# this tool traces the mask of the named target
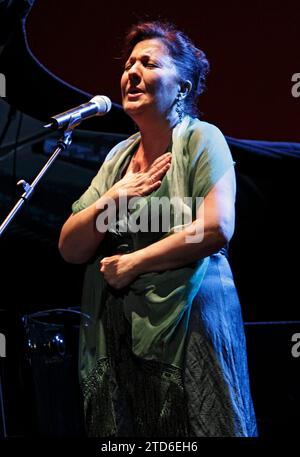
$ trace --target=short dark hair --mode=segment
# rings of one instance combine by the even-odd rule
[[[141,22],[131,27],[125,39],[125,44],[123,52],[123,57],[128,58],[136,44],[147,39],[158,38],[165,44],[172,58],[176,63],[179,74],[183,80],[190,80],[192,84],[192,89],[185,99],[185,113],[195,116],[198,116],[198,107],[197,109],[198,98],[205,88],[205,82],[206,76],[209,70],[209,64],[204,52],[196,47],[190,39],[182,32],[177,29],[172,23],[157,21],[151,22]]]

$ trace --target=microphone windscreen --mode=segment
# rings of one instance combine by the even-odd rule
[[[98,107],[98,114],[103,114],[109,112],[112,106],[112,102],[111,101],[107,96],[103,96],[97,95],[90,100],[90,102],[96,103],[96,104]]]

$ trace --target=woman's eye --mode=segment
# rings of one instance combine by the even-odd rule
[[[146,67],[154,68],[158,66],[157,65],[153,63],[147,62],[146,62],[142,64]],[[125,71],[129,71],[133,65],[134,64],[129,63],[125,65],[124,70]]]

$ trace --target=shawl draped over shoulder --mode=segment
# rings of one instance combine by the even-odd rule
[[[182,368],[184,346],[192,303],[200,287],[208,266],[209,258],[203,258],[184,266],[160,272],[153,272],[140,275],[122,291],[123,297],[124,314],[132,329],[132,350],[135,355],[143,359],[161,362]],[[141,205],[128,212],[134,218],[149,211],[153,197],[173,199],[177,201],[177,206],[171,207],[170,223],[167,231],[130,231],[130,223],[127,227],[134,251],[145,247],[167,236],[171,236],[175,231],[186,226],[178,224],[177,216],[179,205],[181,211],[189,213],[193,221],[196,216],[197,198],[206,196],[216,183],[234,163],[224,136],[216,126],[185,115],[182,122],[173,129],[171,146],[172,159],[171,166],[162,180],[160,187],[145,198],[140,198]],[[90,316],[90,322],[81,327],[80,342],[80,370],[83,378],[92,370],[98,360],[106,356],[105,329],[101,319],[101,312],[108,285],[99,270],[99,261],[104,257],[111,255],[109,241],[106,234],[95,256],[88,262],[83,289],[82,311]],[[140,141],[140,132],[116,145],[110,152],[87,190],[72,206],[73,213],[77,213],[97,201],[115,183],[124,164],[128,163]],[[121,235],[116,228],[121,226],[122,220],[110,230],[116,235]],[[160,208],[157,215],[151,213],[150,220],[159,216]],[[185,197],[189,197],[191,205],[186,203]]]

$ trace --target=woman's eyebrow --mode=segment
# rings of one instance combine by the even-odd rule
[[[147,60],[151,59],[156,61],[160,60],[157,58],[150,55],[152,54],[148,53],[145,53],[140,56],[131,56],[125,63],[125,65],[129,63],[131,63],[137,60],[138,59],[142,61],[142,60],[149,59]]]

